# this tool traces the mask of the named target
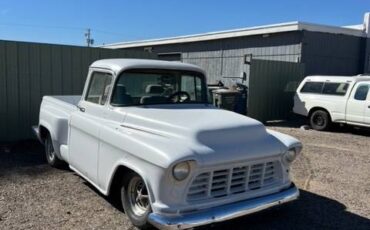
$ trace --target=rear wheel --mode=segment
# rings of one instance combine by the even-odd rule
[[[310,123],[311,127],[315,130],[321,131],[326,130],[330,127],[331,123],[330,117],[328,113],[326,111],[322,110],[317,110],[312,113],[310,117]]]
[[[50,165],[57,168],[62,167],[64,164],[64,162],[58,158],[55,152],[51,137],[50,136],[49,134],[48,134],[45,140],[45,149],[46,159],[49,165]]]
[[[149,197],[149,193],[143,180],[140,176],[133,172],[129,172],[125,177],[122,183],[121,188],[121,199],[124,210],[126,214],[131,221],[133,225],[141,229],[147,229],[151,227],[148,221],[148,217],[151,212],[151,209]]]

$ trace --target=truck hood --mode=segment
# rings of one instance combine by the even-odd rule
[[[126,114],[124,122],[122,126],[140,132],[161,137],[167,140],[167,142],[154,142],[145,144],[159,145],[155,147],[162,150],[165,153],[169,154],[172,162],[174,161],[195,158],[203,164],[211,164],[224,163],[230,161],[238,161],[271,156],[276,155],[281,153],[281,143],[268,132],[266,130],[263,124],[258,121],[236,113],[220,109],[210,105],[163,105],[159,106],[133,107],[125,109]]]

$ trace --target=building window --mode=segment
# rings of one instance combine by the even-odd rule
[[[144,50],[144,52],[147,52],[152,53],[153,52],[153,48],[151,47],[145,47]]]
[[[161,53],[163,54],[158,54],[158,58],[159,60],[172,61],[181,61],[181,53]]]

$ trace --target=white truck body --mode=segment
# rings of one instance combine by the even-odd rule
[[[329,114],[331,122],[339,123],[343,123],[360,126],[370,127],[370,76],[359,75],[351,77],[339,76],[308,76],[303,80],[297,90],[294,100],[294,113],[308,117],[312,115],[314,111],[319,110],[325,111]]]
[[[289,136],[273,131],[267,130],[260,122],[238,114],[217,108],[207,103],[189,103],[124,106],[112,106],[112,93],[118,85],[118,76],[133,69],[151,71],[156,69],[190,71],[203,75],[203,70],[195,66],[181,63],[147,60],[111,59],[94,62],[90,68],[84,91],[82,96],[45,96],[41,104],[39,124],[36,131],[41,141],[45,141],[45,134],[50,133],[56,156],[67,163],[69,167],[95,186],[102,193],[108,196],[111,192],[112,184],[118,170],[123,167],[132,170],[142,178],[148,190],[151,209],[148,221],[157,227],[167,229],[188,228],[237,217],[296,199],[299,192],[290,179],[289,174],[290,162],[284,160],[288,152],[298,155],[302,147],[299,141]],[[96,72],[112,75],[112,82],[106,89],[108,95],[105,104],[92,103],[86,100],[92,75]],[[190,166],[189,176],[180,181],[174,178],[174,167],[182,162],[187,162]]]

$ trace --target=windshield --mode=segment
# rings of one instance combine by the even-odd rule
[[[161,104],[195,103],[208,103],[207,98],[207,93],[204,76],[200,73],[196,72],[184,71],[152,70],[130,70],[122,73],[118,78],[115,84],[111,101],[111,105],[118,106],[146,105]]]

